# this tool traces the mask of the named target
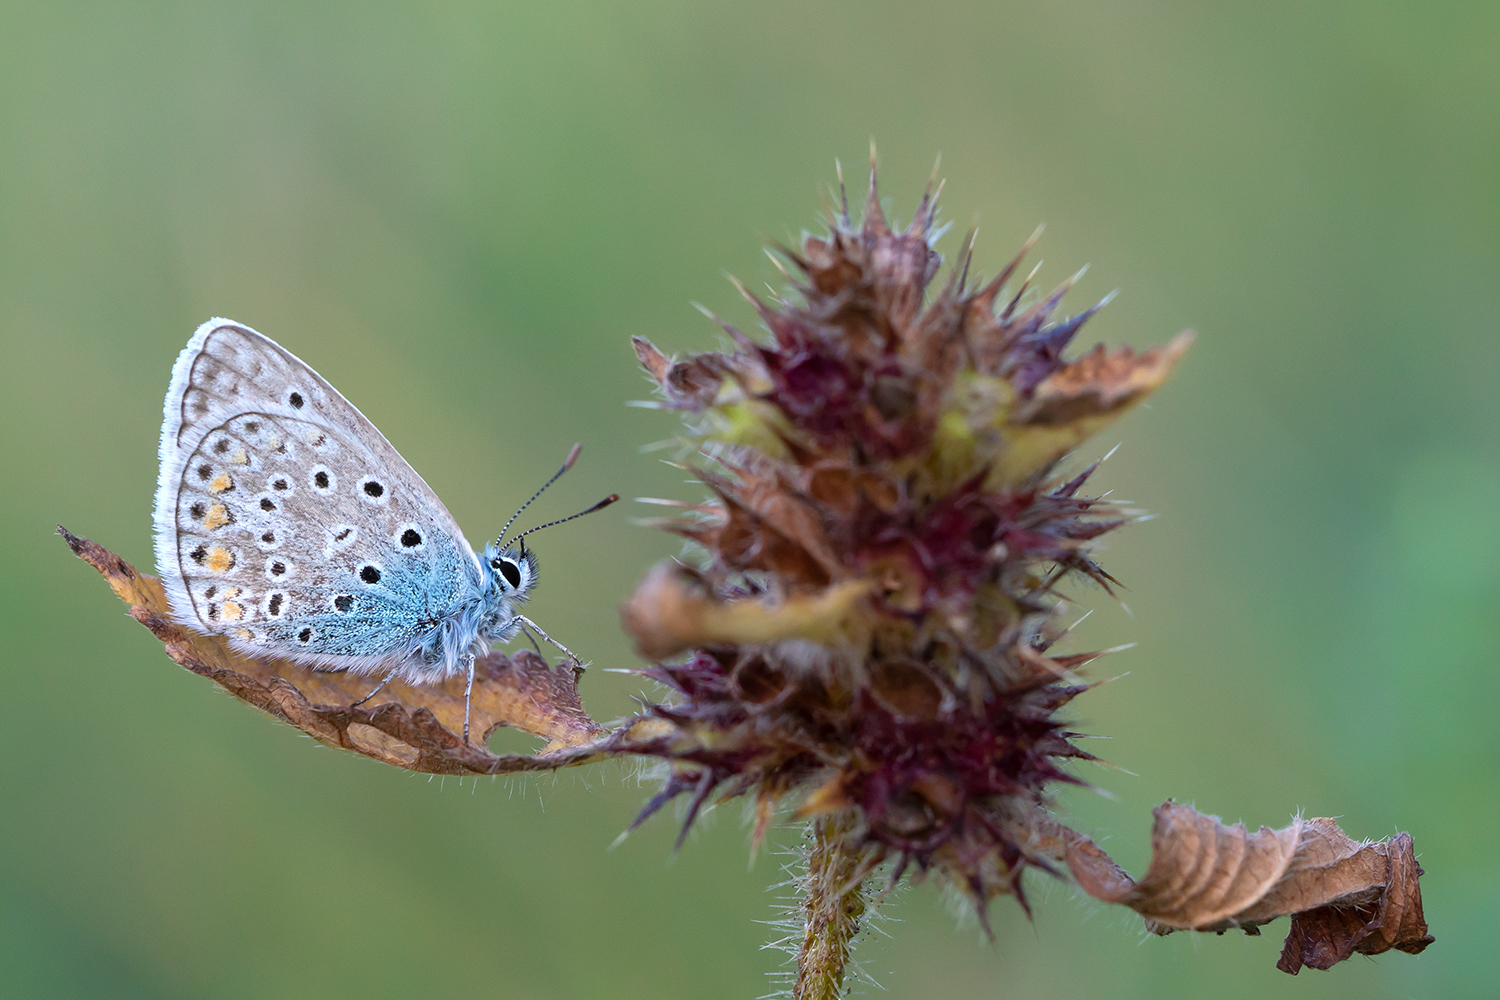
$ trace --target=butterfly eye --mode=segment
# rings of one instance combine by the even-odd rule
[[[519,588],[521,581],[521,573],[516,563],[508,559],[498,557],[491,560],[491,566],[496,569],[513,589]]]

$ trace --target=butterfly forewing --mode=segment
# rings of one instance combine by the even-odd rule
[[[478,592],[478,561],[440,500],[359,411],[300,360],[258,333],[233,325],[209,326],[199,330],[179,360],[167,400],[156,514],[158,559],[177,615],[201,631],[228,636],[240,649],[336,666],[373,667],[405,659],[442,617]]]

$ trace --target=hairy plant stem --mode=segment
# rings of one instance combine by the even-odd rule
[[[861,854],[846,851],[844,836],[853,821],[848,816],[822,817],[814,822],[806,872],[802,884],[803,898],[800,905],[804,920],[804,935],[797,959],[797,972],[793,992],[794,1000],[837,1000],[844,995],[844,981],[855,937],[859,932],[867,905],[861,877],[869,871],[861,864]]]

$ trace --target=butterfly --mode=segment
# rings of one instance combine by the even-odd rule
[[[314,668],[382,676],[380,686],[354,704],[364,703],[395,677],[412,684],[435,683],[466,672],[465,742],[476,657],[529,629],[577,661],[577,657],[518,611],[537,583],[538,561],[523,540],[530,533],[592,512],[619,500],[614,494],[585,511],[520,533],[507,544],[505,535],[519,514],[574,463],[580,447],[575,445],[561,469],[512,516],[496,539],[477,555],[440,499],[367,418],[309,366],[269,338],[233,321],[215,318],[198,328],[175,363],[164,406],[153,522],[156,562],[177,622],[200,633],[222,637],[242,655],[288,659]]]

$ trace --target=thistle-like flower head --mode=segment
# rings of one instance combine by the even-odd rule
[[[698,459],[693,468],[713,497],[660,524],[698,544],[697,564],[658,566],[622,609],[627,627],[672,697],[650,709],[661,721],[654,747],[673,763],[670,778],[642,815],[691,790],[689,823],[710,794],[756,796],[759,836],[780,803],[794,804],[801,816],[843,813],[840,829],[871,866],[885,859],[941,873],[982,899],[1018,888],[1026,865],[1049,865],[1032,844],[1051,783],[1078,781],[1062,763],[1086,757],[1057,711],[1087,687],[1072,671],[1091,656],[1053,656],[1063,603],[1057,587],[1070,576],[1112,583],[1090,553],[1091,542],[1127,519],[1119,509],[1084,492],[1089,471],[1067,478],[1054,470],[1085,438],[1158,387],[1189,344],[1188,334],[1143,354],[1097,348],[1070,362],[1063,352],[1098,305],[1070,317],[1055,313],[1071,283],[1032,298],[1029,281],[1011,282],[1031,242],[1001,274],[984,284],[969,279],[972,238],[936,293],[935,195],[930,185],[908,227],[892,228],[880,206],[872,167],[868,200],[857,226],[843,202],[825,235],[779,251],[795,291],[767,303],[742,288],[770,335],[757,340],[724,323],[736,349],[671,360],[642,338],[634,346],[670,407],[684,412]]]

